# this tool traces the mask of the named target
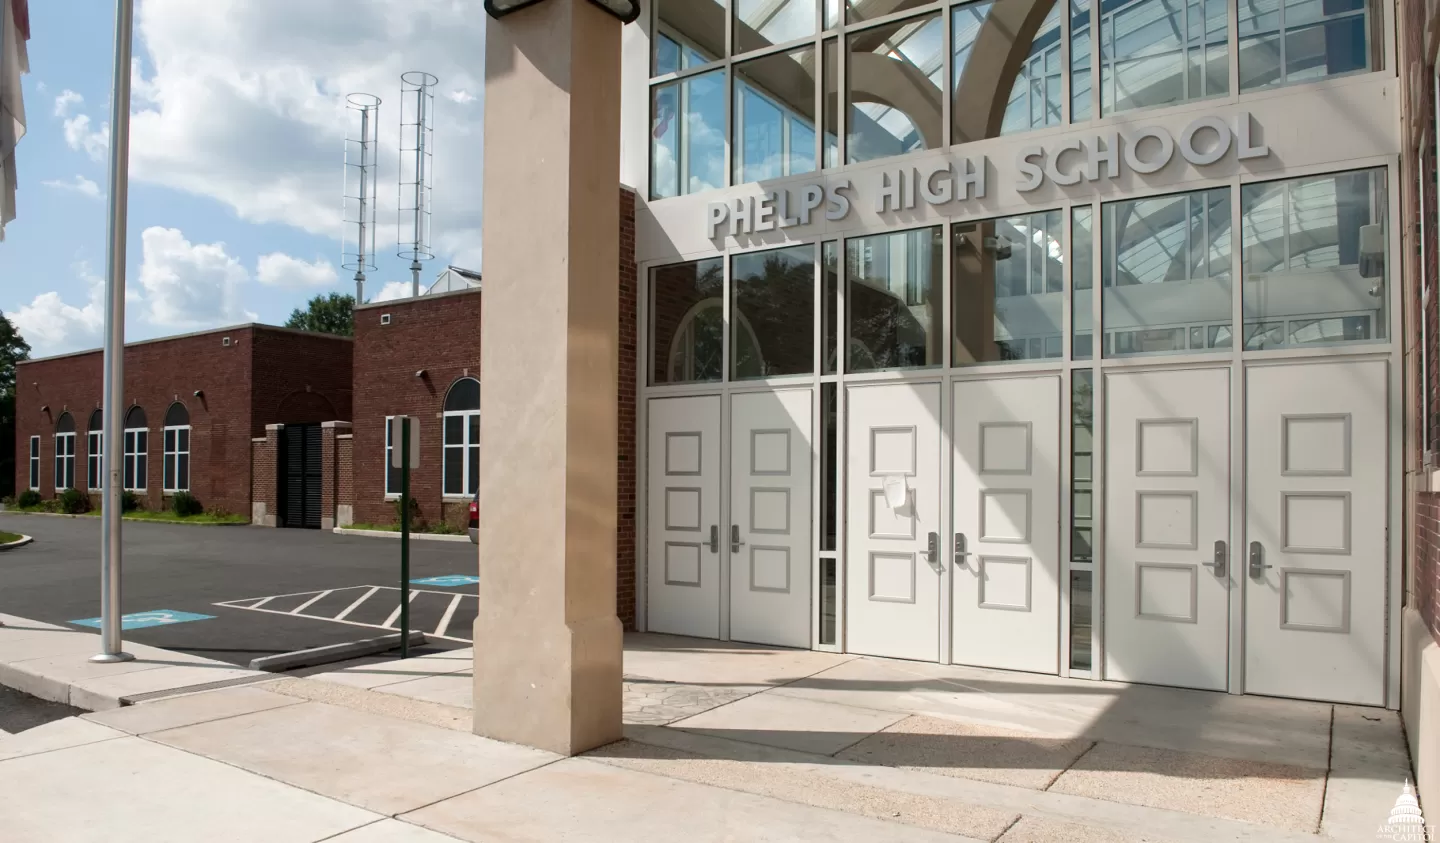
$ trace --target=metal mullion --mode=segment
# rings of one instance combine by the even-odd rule
[[[1242,202],[1240,177],[1237,173],[1231,180],[1229,203],[1231,218],[1232,325],[1229,370],[1230,431],[1229,496],[1230,502],[1228,594],[1228,661],[1227,682],[1231,694],[1244,694],[1245,676],[1245,626],[1247,577],[1236,577],[1237,560],[1243,560],[1246,534],[1247,478],[1245,473],[1246,459],[1245,384],[1243,320],[1244,316],[1243,255],[1244,238],[1241,223]]]
[[[743,63],[756,59],[768,57],[801,49],[812,46],[815,42],[817,36],[809,35],[776,44],[772,44],[748,50],[741,54],[734,55],[731,61],[735,63]]]
[[[1102,7],[1101,0],[1089,0],[1090,17],[1089,30],[1091,38],[1089,48],[1090,53],[1091,103],[1091,120],[1098,120],[1106,116],[1102,110],[1101,86],[1102,82],[1101,72],[1102,32]],[[1094,627],[1092,618],[1092,642],[1094,639]],[[1098,216],[1091,225],[1098,225]],[[1099,286],[1097,275],[1095,284],[1097,290]],[[1099,676],[1099,672],[1095,671],[1095,675]],[[1094,664],[1092,659],[1092,669]]]
[[[850,102],[848,81],[849,36],[843,32],[845,6],[842,2],[841,19],[842,31],[836,40],[836,77],[837,98],[836,107],[837,155],[834,168],[843,168],[849,164],[848,137],[848,127],[850,119]],[[845,280],[842,274],[840,286],[844,286]],[[844,266],[844,257],[840,255],[841,265]]]
[[[1239,16],[1237,3],[1227,1],[1227,38],[1226,42],[1227,50],[1227,93],[1232,101],[1237,98],[1240,92],[1239,59],[1240,51],[1238,22]],[[1206,34],[1207,56],[1208,60],[1208,30]]]
[[[941,42],[942,92],[941,100],[942,110],[941,148],[947,148],[955,143],[953,135],[953,114],[955,87],[953,60],[953,17],[956,6],[941,6],[942,36]]]
[[[822,469],[826,458],[823,430],[823,417],[822,386],[819,380],[823,359],[823,241],[813,242],[812,303],[812,355],[811,428],[809,433],[812,457],[810,514],[811,518],[811,557],[807,562],[812,572],[812,579],[810,591],[811,649],[819,649],[821,645],[823,586],[821,555],[822,538],[821,525],[825,502],[824,478]]]
[[[649,84],[652,88],[691,78],[724,69],[727,63],[725,60],[717,60],[692,68],[686,68],[650,78]]]
[[[1097,680],[1105,678],[1105,591],[1106,581],[1105,524],[1106,504],[1105,500],[1106,416],[1104,409],[1105,387],[1104,373],[1102,369],[1105,341],[1103,318],[1104,283],[1103,278],[1104,238],[1107,230],[1103,215],[1104,205],[1097,200],[1091,203],[1091,273],[1093,294],[1090,302],[1092,311],[1091,396],[1091,559],[1090,678]],[[1099,0],[1093,0],[1092,6],[1098,6]]]
[[[847,652],[848,619],[848,392],[845,377],[848,370],[848,339],[847,310],[848,276],[847,239],[836,238],[837,282],[834,321],[837,341],[836,378],[836,519],[836,648],[841,652]],[[840,131],[841,154],[844,154],[844,132]],[[841,68],[841,80],[844,80],[844,61],[838,61]],[[842,3],[840,24],[844,23],[845,8]],[[844,48],[845,40],[842,36],[839,40],[840,48]],[[839,96],[842,102],[845,95],[842,88]]]

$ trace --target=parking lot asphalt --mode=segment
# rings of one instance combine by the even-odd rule
[[[400,543],[397,539],[338,535],[325,531],[237,526],[197,526],[139,522],[123,523],[122,613],[184,613],[209,619],[167,623],[124,631],[124,639],[243,665],[255,657],[384,635],[398,608]],[[100,519],[66,518],[0,513],[0,529],[34,536],[34,543],[0,554],[0,611],[84,631],[76,622],[100,615],[99,569]],[[432,634],[441,629],[448,638],[431,638],[434,649],[467,646],[477,605],[475,583],[464,578],[477,576],[477,549],[470,543],[411,540],[410,549],[411,579],[454,576],[461,579],[412,586],[412,627]],[[186,615],[155,614],[161,619]]]

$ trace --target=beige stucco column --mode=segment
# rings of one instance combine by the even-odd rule
[[[488,23],[486,46],[481,452],[479,520],[479,613],[475,623],[475,733],[569,755],[620,739],[622,631],[616,615],[616,519],[618,304],[618,210],[621,23],[587,0],[547,0]]]

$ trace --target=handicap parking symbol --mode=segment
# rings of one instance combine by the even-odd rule
[[[121,616],[121,630],[141,629],[209,619],[213,620],[214,616],[170,610],[154,610],[129,614]],[[102,622],[101,618],[86,619],[70,621],[70,624],[99,628]]]
[[[464,575],[447,575],[418,579],[411,579],[411,585],[427,585],[439,587],[457,587],[476,584],[480,581],[478,576]]]

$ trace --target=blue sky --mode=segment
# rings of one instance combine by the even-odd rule
[[[330,291],[353,292],[352,273],[339,268],[345,93],[364,90],[381,96],[378,271],[371,273],[366,298],[393,297],[408,289],[408,263],[395,256],[400,72],[420,68],[438,75],[434,236],[436,255],[421,277],[427,283],[448,263],[479,269],[480,176],[484,17],[477,4],[446,0],[302,0],[141,0],[137,6],[132,116],[127,275],[127,339],[140,339],[246,321],[280,323],[311,296]],[[105,270],[109,97],[113,56],[113,3],[108,0],[44,0],[31,5],[30,74],[22,79],[28,132],[17,148],[17,214],[0,246],[0,309],[16,321],[38,356],[97,346],[102,335],[100,286]]]

